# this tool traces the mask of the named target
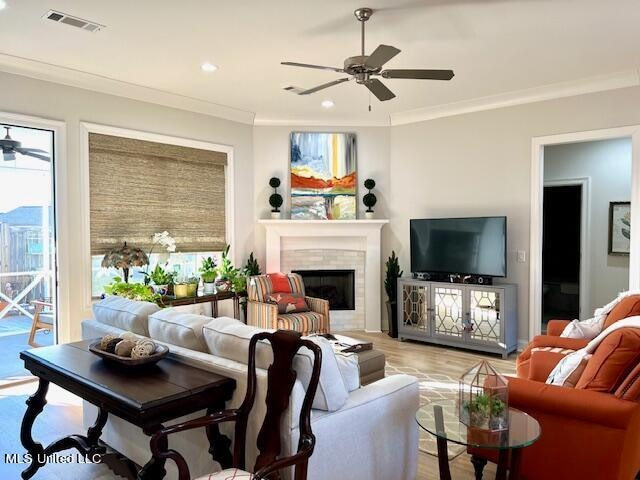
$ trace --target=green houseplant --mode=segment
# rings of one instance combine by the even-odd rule
[[[140,283],[132,283],[124,282],[121,277],[116,276],[111,283],[104,287],[105,293],[108,295],[115,295],[134,300],[158,303],[161,298],[159,294],[155,293],[151,287]]]
[[[227,291],[231,288],[233,279],[237,273],[236,269],[233,265],[229,256],[230,245],[227,245],[222,253],[220,265],[216,269],[217,274],[216,283],[216,289],[219,291]]]
[[[203,288],[204,294],[211,294],[215,293],[215,282],[217,274],[216,267],[216,262],[211,256],[203,260],[199,270],[203,283]]]
[[[385,289],[388,299],[386,303],[389,322],[389,336],[396,339],[398,336],[397,298],[397,279],[403,275],[403,271],[400,270],[399,261],[394,250],[386,263],[386,277],[384,283]]]
[[[149,273],[143,271],[143,275],[145,275],[145,283],[152,282],[154,291],[161,295],[167,295],[170,285],[173,285],[175,276],[175,272],[171,272],[164,269],[161,265],[157,264],[155,268]]]

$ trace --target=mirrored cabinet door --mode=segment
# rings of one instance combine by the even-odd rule
[[[432,288],[433,315],[432,330],[434,336],[442,336],[447,337],[462,338],[464,334],[464,325],[463,292],[462,288],[438,286],[433,285]]]
[[[489,342],[494,344],[503,342],[503,337],[501,319],[502,292],[498,289],[487,290],[470,288],[469,291],[470,301],[469,305],[470,325],[469,336],[471,340],[478,341]]]
[[[420,331],[428,333],[429,329],[430,303],[429,286],[426,284],[403,284],[401,288],[401,300],[399,316],[400,320],[400,328],[406,331]]]

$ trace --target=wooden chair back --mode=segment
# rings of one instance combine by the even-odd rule
[[[322,359],[321,350],[318,345],[308,340],[302,339],[300,333],[288,330],[279,330],[273,333],[264,332],[254,335],[250,341],[248,367],[248,381],[245,399],[239,409],[236,423],[234,447],[234,464],[240,468],[245,469],[245,450],[247,421],[255,401],[256,385],[256,376],[255,355],[258,342],[262,340],[269,340],[273,353],[273,362],[268,371],[266,402],[267,412],[257,438],[257,445],[259,452],[254,469],[254,474],[257,478],[274,479],[279,478],[278,469],[295,464],[295,480],[306,480],[307,465],[315,444],[315,438],[312,432],[310,418],[312,405],[318,385]],[[308,348],[314,354],[314,363],[311,378],[302,405],[299,422],[300,436],[297,453],[290,457],[278,458],[281,450],[281,419],[289,405],[291,395],[297,375],[293,367],[294,357],[302,347]]]

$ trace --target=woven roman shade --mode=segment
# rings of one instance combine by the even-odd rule
[[[126,241],[131,245],[147,249],[151,246],[151,238],[155,232],[168,231],[176,240],[178,252],[206,252],[223,250],[226,243],[225,220],[225,168],[227,161],[226,153],[106,135],[89,133],[90,211],[91,255],[102,255]]]

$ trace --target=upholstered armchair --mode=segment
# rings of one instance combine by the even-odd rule
[[[549,321],[547,335],[536,336],[517,359],[517,378],[509,378],[509,405],[533,416],[541,424],[541,436],[539,440],[522,451],[520,474],[525,479],[560,478],[564,479],[633,480],[640,471],[640,330],[632,328],[621,328],[610,334],[600,344],[575,378],[569,377],[563,386],[545,384],[547,378],[559,361],[567,355],[586,346],[589,340],[559,337],[568,321]],[[604,323],[605,328],[622,319],[640,314],[640,295],[632,295],[622,300],[607,316]],[[474,463],[478,478],[482,478],[482,469],[486,460],[497,461],[496,451],[468,449],[475,456]]]
[[[329,302],[323,299],[306,296],[302,277],[297,274],[287,274],[278,273],[254,276],[248,281],[247,324],[262,328],[294,330],[304,335],[315,333],[330,333],[330,325]],[[304,302],[300,302],[303,298]]]

